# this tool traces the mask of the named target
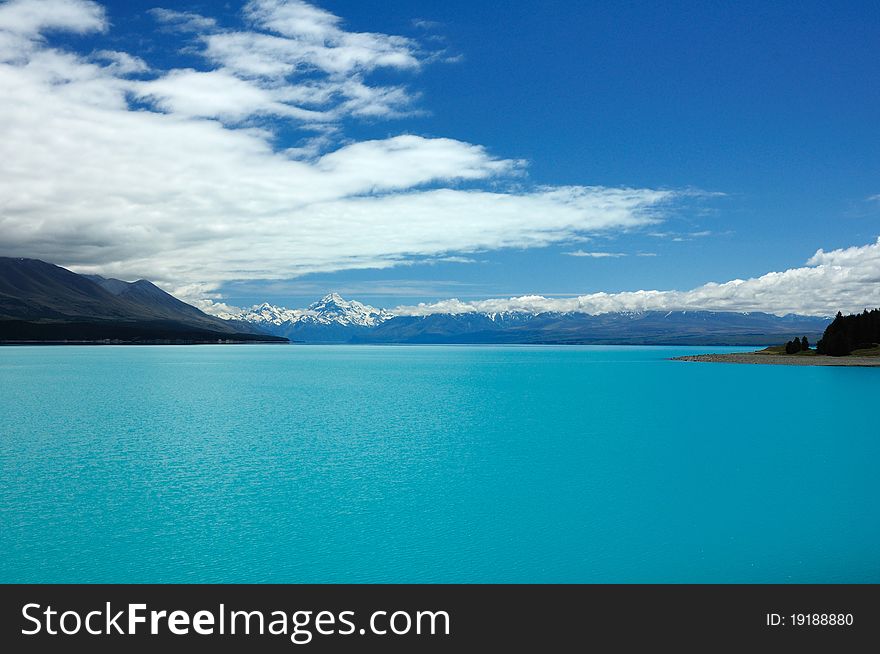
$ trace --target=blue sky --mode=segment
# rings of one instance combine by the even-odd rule
[[[310,4],[269,0],[244,3],[54,0],[14,0],[0,5],[0,27],[13,35],[4,64],[36,88],[47,83],[45,69],[71,82],[62,101],[75,103],[81,137],[47,119],[18,129],[33,141],[82,138],[84,143],[118,142],[113,158],[130,146],[132,158],[116,163],[96,149],[91,177],[78,183],[82,198],[65,189],[44,198],[45,181],[3,210],[12,231],[0,239],[1,253],[48,258],[83,271],[148,276],[190,299],[200,295],[238,307],[264,301],[299,307],[331,289],[382,306],[540,294],[549,297],[657,289],[687,291],[706,284],[793,270],[788,295],[803,294],[800,270],[858,261],[860,279],[873,290],[880,217],[880,83],[880,7],[875,3],[679,3],[328,1]],[[868,304],[876,297],[862,288],[832,288],[826,274],[809,273],[828,286],[802,308],[813,313],[839,296]],[[233,155],[248,175],[225,178],[203,161],[186,159],[202,147]],[[269,59],[280,53],[296,60],[289,71],[268,73],[247,57],[266,36],[274,40]],[[136,171],[137,192],[113,191],[119,169]],[[299,47],[314,36],[316,23],[334,48],[316,53]],[[304,165],[258,173],[271,160],[259,143],[276,159],[282,155]],[[340,187],[345,191],[286,194],[285,174],[309,190]],[[70,13],[60,24],[26,18],[47,8]],[[21,169],[46,170],[48,154],[34,153]],[[123,70],[104,50],[141,58]],[[332,99],[303,101],[303,90],[318,87]],[[167,170],[180,167],[180,189],[162,175]],[[390,150],[407,154],[385,172]],[[189,189],[199,199],[169,204]],[[190,130],[175,152],[176,129]],[[768,310],[799,309],[794,299]],[[168,146],[137,159],[159,140]],[[48,227],[33,234],[37,213]],[[197,98],[190,92],[204,82],[211,84]],[[85,66],[104,66],[88,80]],[[454,193],[439,203],[430,192]],[[302,110],[325,112],[317,122]],[[760,307],[755,293],[743,306]],[[79,59],[51,59],[53,51]],[[420,230],[399,238],[415,222]],[[111,201],[98,197],[104,183]]]

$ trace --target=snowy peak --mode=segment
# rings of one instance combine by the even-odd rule
[[[268,303],[264,303],[241,311],[239,314],[230,315],[229,318],[237,320],[241,320],[254,323],[260,323],[276,325],[280,325],[294,320],[303,312],[296,310],[292,310],[272,305]]]
[[[317,302],[308,306],[304,313],[302,320],[324,324],[335,323],[343,325],[351,325],[369,327],[375,326],[393,317],[390,312],[355,301],[347,301],[336,293],[330,293]]]
[[[349,302],[337,293],[333,292],[326,295],[318,301],[309,306],[311,307],[325,307],[329,306],[346,307],[354,302]]]
[[[305,309],[289,309],[265,303],[244,310],[233,318],[256,323],[264,323],[279,326],[285,324],[311,324],[374,327],[395,316],[390,312],[355,301],[348,301],[336,293],[331,293],[311,304]]]
[[[352,309],[356,306],[361,307],[367,306],[355,301],[347,301],[336,293],[329,293],[319,300],[309,305],[307,310],[319,313],[343,313]]]

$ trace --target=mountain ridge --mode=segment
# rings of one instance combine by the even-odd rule
[[[727,312],[694,310],[603,313],[515,311],[440,313],[409,315],[347,299],[334,292],[299,310],[265,303],[213,317],[167,293],[147,279],[128,282],[96,275],[80,275],[41,260],[0,257],[0,341],[64,341],[69,340],[139,342],[156,341],[215,342],[219,340],[292,340],[305,343],[396,344],[638,344],[669,345],[766,345],[805,335],[815,342],[832,319],[790,314],[782,317],[760,312]]]
[[[243,329],[239,323],[210,316],[172,296],[147,280],[128,282],[96,276],[80,275],[59,266],[36,259],[0,257],[0,342],[56,342],[71,341],[94,342],[195,342],[285,340],[281,337],[261,333],[257,326],[249,324]]]
[[[299,341],[318,343],[411,343],[448,343],[570,344],[761,345],[791,338],[795,333],[816,339],[831,319],[791,314],[782,317],[762,312],[732,312],[689,310],[673,311],[633,311],[597,314],[574,312],[494,312],[436,313],[425,315],[397,315],[391,310],[377,308],[330,293],[304,309],[289,309],[265,303],[225,316],[258,324],[268,331]]]

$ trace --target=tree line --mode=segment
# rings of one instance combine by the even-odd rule
[[[807,337],[805,335],[800,339],[794,338],[793,340],[789,341],[785,344],[785,354],[795,354],[799,352],[809,350],[810,346]]]
[[[833,356],[847,356],[854,350],[873,347],[876,343],[880,342],[880,308],[869,311],[866,309],[863,313],[844,316],[839,312],[834,320],[826,329],[822,337],[817,344],[818,353]]]

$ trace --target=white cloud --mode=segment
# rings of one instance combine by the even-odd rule
[[[674,242],[684,242],[692,240],[695,238],[702,238],[714,235],[716,233],[708,230],[699,231],[686,233],[680,233],[660,231],[656,231],[648,233],[649,236],[657,238],[666,238],[670,239]],[[719,194],[705,194],[706,196],[717,195]]]
[[[474,259],[469,257],[457,256],[446,256],[444,257],[439,257],[435,259],[431,260],[426,260],[426,262],[431,264],[436,263],[449,263],[472,264],[479,263],[479,260]]]
[[[35,36],[44,31],[60,30],[78,33],[85,33],[95,31],[104,31],[107,27],[105,12],[101,6],[87,0],[10,0],[0,6],[0,30],[10,33],[27,36]]]
[[[248,30],[228,30],[197,14],[155,9],[153,15],[163,23],[193,34],[196,41],[196,51],[217,68],[206,73],[211,77],[195,78],[196,70],[181,77],[158,80],[156,84],[144,89],[143,94],[155,98],[163,109],[176,105],[185,108],[192,105],[187,99],[196,91],[200,97],[196,115],[211,116],[212,107],[217,107],[216,117],[222,120],[241,120],[241,113],[228,111],[229,103],[222,98],[224,86],[229,86],[236,108],[242,102],[256,114],[282,116],[302,121],[324,123],[336,121],[347,115],[392,118],[408,114],[417,96],[402,86],[374,85],[365,82],[364,75],[378,68],[419,69],[422,55],[416,43],[407,38],[380,34],[348,32],[342,29],[340,18],[303,2],[261,0],[248,3],[243,10],[255,29]],[[191,91],[190,80],[198,86]]]
[[[538,295],[464,302],[454,299],[428,304],[399,307],[393,311],[400,315],[429,315],[435,313],[503,312],[508,311],[540,312],[551,311],[597,314],[622,311],[677,310],[762,311],[783,315],[791,313],[822,316],[833,315],[838,311],[855,312],[880,305],[880,239],[872,244],[827,252],[820,250],[804,266],[745,280],[736,279],[722,284],[710,283],[688,291],[643,290],[617,293],[597,293],[571,298],[549,298]]]
[[[442,27],[444,25],[437,21],[430,20],[426,19],[414,19],[410,22],[415,28],[427,30],[434,30]]]
[[[148,72],[149,68],[145,61],[138,57],[133,56],[127,53],[123,52],[107,50],[102,50],[94,53],[92,58],[102,61],[108,62],[114,71],[120,75],[126,75],[136,73],[143,73]]]
[[[370,70],[378,67],[415,68],[419,66],[416,43],[405,37],[373,33],[359,33],[343,31],[340,18],[326,11],[299,0],[252,0],[244,7],[245,14],[258,26],[288,37],[291,48],[289,52],[295,62],[302,62],[328,72],[343,73],[356,69]]]
[[[858,246],[828,251],[820,249],[808,260],[807,264],[811,266],[830,266],[843,269],[858,269],[865,273],[869,273],[867,281],[880,282],[880,247],[875,244],[868,246]]]
[[[225,121],[235,122],[259,115],[293,118],[298,120],[320,122],[326,118],[321,113],[304,109],[279,101],[275,92],[239,78],[225,70],[219,70],[202,72],[189,69],[171,71],[162,77],[137,85],[136,94],[142,99],[151,99],[157,108],[163,111],[189,117],[218,118]]]
[[[591,258],[617,258],[626,257],[627,253],[601,252],[603,251],[596,252],[592,252],[581,250],[562,253],[567,256]]]
[[[154,8],[147,11],[153,16],[156,21],[164,24],[171,29],[181,31],[205,31],[217,28],[217,23],[213,18],[205,17],[193,12],[184,12],[162,8]]]
[[[330,75],[270,81],[240,75],[232,62],[209,71],[178,69],[146,72],[133,55],[116,49],[82,56],[53,47],[38,30],[65,27],[78,32],[104,29],[107,22],[99,5],[81,0],[18,0],[0,8],[0,84],[5,100],[0,107],[0,254],[38,257],[82,271],[131,278],[146,277],[187,294],[207,293],[227,280],[288,278],[312,272],[395,265],[498,248],[543,246],[597,232],[633,229],[659,221],[675,192],[578,186],[535,188],[505,192],[503,182],[520,178],[524,162],[496,157],[484,147],[451,139],[406,135],[342,145],[327,122],[311,148],[277,151],[271,124],[256,121],[270,113],[289,126],[310,128],[344,114],[388,113],[407,98],[388,98],[394,88],[369,86],[362,74],[376,65],[411,68],[418,49],[406,40],[345,32],[338,18],[299,2],[257,2],[247,5],[253,22],[289,40],[309,39],[309,66],[334,70]],[[189,28],[215,30],[213,23],[165,14],[163,20],[188,21]],[[494,190],[475,190],[461,185],[490,181]],[[152,107],[130,106],[132,96],[153,101]]]
[[[426,181],[438,180],[451,177],[464,180],[476,180],[511,172],[524,165],[523,161],[501,160],[491,157],[483,147],[449,139],[439,138],[427,139],[410,134],[379,141],[366,141],[352,144],[325,155],[315,162],[315,167],[324,174],[343,177],[356,181],[360,188],[372,191],[415,186]]]

